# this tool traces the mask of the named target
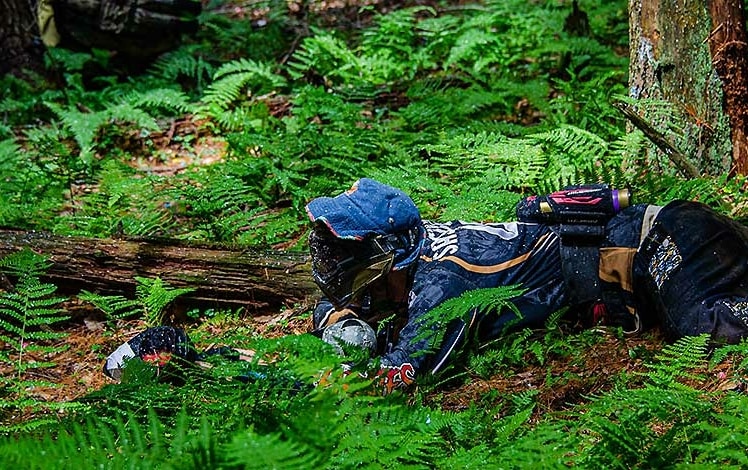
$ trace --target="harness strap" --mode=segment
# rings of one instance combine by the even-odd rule
[[[598,301],[602,298],[599,276],[599,249],[605,234],[605,227],[601,225],[571,224],[562,224],[558,227],[561,240],[560,251],[562,272],[568,288],[572,303],[579,305],[590,304]]]

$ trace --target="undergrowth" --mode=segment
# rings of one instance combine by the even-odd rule
[[[66,348],[58,342],[65,337],[65,333],[52,330],[54,326],[68,319],[60,305],[65,299],[54,294],[58,287],[52,284],[41,282],[39,278],[49,266],[46,257],[25,249],[0,260],[0,275],[9,285],[0,293],[0,360],[4,372],[0,376],[0,414],[4,423],[10,415],[25,409],[33,409],[41,413],[70,406],[64,403],[49,403],[34,394],[40,388],[58,386],[52,381],[45,378],[43,371],[56,365],[46,358]],[[16,429],[32,429],[50,421],[46,417],[30,422],[1,427],[5,432]]]
[[[628,53],[626,1],[579,2],[590,18],[590,35],[573,36],[563,30],[570,2],[505,0],[465,2],[383,2],[325,12],[320,2],[210,2],[201,18],[200,32],[135,74],[100,51],[48,50],[49,76],[26,80],[3,76],[0,104],[0,226],[92,237],[167,237],[242,245],[269,245],[302,250],[307,224],[303,206],[313,197],[336,194],[361,177],[373,177],[409,192],[427,219],[512,220],[514,204],[524,195],[551,191],[568,184],[601,182],[633,188],[635,200],[664,204],[674,198],[697,199],[741,220],[748,218],[744,178],[712,177],[684,179],[672,162],[644,154],[645,136],[626,131],[624,118],[610,103],[626,95]],[[668,468],[688,465],[745,467],[745,382],[748,344],[721,347],[708,354],[704,337],[687,338],[643,359],[647,366],[639,375],[620,371],[605,390],[577,398],[561,411],[543,409],[543,389],[530,389],[504,394],[491,389],[477,402],[457,411],[438,406],[443,389],[532,370],[544,377],[546,390],[583,377],[553,375],[554,360],[584,361],[603,340],[592,331],[568,334],[558,325],[563,311],[553,316],[543,333],[524,328],[476,351],[465,350],[465,359],[411,394],[380,397],[362,369],[344,377],[339,358],[321,341],[306,335],[266,341],[246,329],[229,336],[231,346],[253,348],[278,366],[210,358],[211,367],[156,376],[148,365],[131,360],[122,383],[108,386],[69,405],[70,411],[23,423],[13,422],[14,410],[45,403],[33,393],[43,384],[33,372],[51,365],[42,358],[60,343],[55,329],[64,318],[54,286],[39,280],[45,263],[31,257],[2,261],[13,282],[0,296],[3,372],[0,408],[3,420],[0,460],[2,468],[320,468],[527,468]],[[136,299],[82,296],[107,311],[111,329],[119,316],[147,314],[150,324],[161,324],[163,307],[179,293],[153,280],[143,280]],[[512,292],[483,292],[465,301],[505,309]],[[639,354],[619,334],[615,340],[631,358]]]
[[[303,207],[313,196],[335,194],[361,176],[375,176],[415,192],[416,203],[428,203],[433,217],[449,217],[466,210],[473,219],[488,220],[511,217],[507,203],[528,193],[549,191],[568,184],[602,181],[632,188],[640,198],[698,197],[724,211],[742,215],[744,208],[735,200],[742,183],[708,178],[684,182],[667,162],[657,162],[658,176],[652,175],[641,160],[643,137],[638,132],[626,133],[622,115],[609,103],[625,93],[627,54],[618,52],[626,43],[617,24],[625,24],[625,2],[583,6],[593,27],[589,36],[571,36],[563,30],[568,7],[554,2],[488,1],[471,5],[405,6],[383,15],[368,7],[353,15],[366,27],[353,29],[347,19],[352,10],[340,10],[335,24],[308,3],[302,16],[290,13],[285,2],[255,2],[245,11],[255,20],[242,20],[225,14],[235,7],[230,3],[212,5],[202,16],[200,33],[152,63],[142,74],[130,75],[98,52],[50,50],[48,63],[58,80],[54,83],[2,78],[8,93],[0,102],[3,118],[0,130],[0,193],[0,225],[86,236],[163,236],[241,244],[286,245],[305,231]],[[177,174],[166,176],[148,169],[157,164],[175,167]],[[219,145],[220,157],[204,163],[207,147]],[[419,194],[447,196],[424,201]]]

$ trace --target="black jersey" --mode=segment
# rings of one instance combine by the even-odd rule
[[[400,330],[399,338],[393,349],[383,355],[382,364],[386,367],[410,364],[416,372],[423,370],[437,371],[451,353],[465,337],[468,329],[477,330],[483,340],[493,338],[510,322],[517,327],[541,324],[548,316],[566,304],[566,289],[560,268],[559,237],[553,227],[540,224],[515,222],[495,224],[468,223],[459,221],[440,223],[426,221],[424,225],[426,230],[426,240],[416,267],[408,304],[406,325]],[[422,336],[422,316],[443,302],[471,290],[519,284],[526,291],[512,302],[522,315],[520,319],[511,309],[479,315],[475,312],[469,312],[470,320],[453,322],[448,327],[441,346],[430,344],[429,338],[415,339]]]

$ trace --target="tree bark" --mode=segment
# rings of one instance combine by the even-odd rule
[[[43,49],[36,39],[38,32],[35,10],[31,7],[35,2],[24,0],[0,0],[0,51],[0,76],[9,73],[20,73],[23,69],[40,70]]]
[[[100,239],[61,237],[43,233],[0,230],[0,259],[25,247],[47,256],[52,264],[44,279],[57,285],[61,293],[73,295],[84,289],[106,295],[116,294],[132,296],[136,285],[135,277],[160,278],[172,287],[190,287],[196,290],[179,298],[184,303],[206,305],[244,307],[251,313],[291,306],[296,303],[312,301],[318,292],[310,274],[310,261],[306,254],[286,252],[255,251],[219,246],[197,246],[172,240],[154,241],[119,239]]]
[[[732,158],[735,172],[748,175],[748,34],[746,33],[743,0],[710,0],[709,7],[712,24],[712,32],[708,40],[713,64],[722,81],[725,98],[725,111],[730,118],[732,147]]]
[[[733,168],[730,119],[724,108],[725,98],[722,82],[713,65],[708,42],[712,28],[707,2],[700,0],[629,0],[630,59],[630,96],[637,101],[639,114],[670,141],[681,153],[686,155],[701,174],[724,174]],[[652,144],[647,153],[645,163],[655,166],[668,164],[665,155]]]

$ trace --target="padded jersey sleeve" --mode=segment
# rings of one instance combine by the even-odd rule
[[[381,358],[382,367],[397,367],[408,364],[416,373],[427,370],[435,372],[442,366],[448,356],[462,344],[470,325],[461,319],[452,320],[446,324],[429,319],[427,313],[448,299],[458,296],[464,292],[476,289],[475,285],[468,280],[449,270],[436,268],[417,276],[411,291],[406,325],[400,331],[398,340],[393,349]],[[438,330],[445,332],[439,341]]]

